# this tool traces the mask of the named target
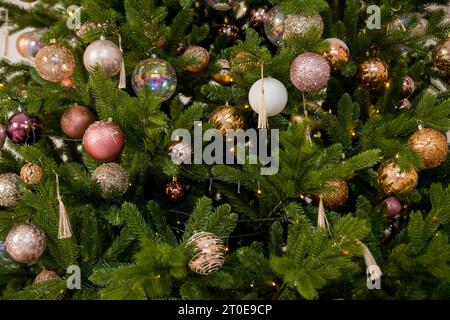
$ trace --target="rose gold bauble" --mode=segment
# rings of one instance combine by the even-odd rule
[[[39,228],[33,224],[29,223],[24,223],[13,227],[8,234],[5,241],[5,249],[11,259],[18,263],[28,264],[33,263],[40,258],[45,251],[46,247],[46,237],[44,232]]]
[[[36,276],[33,283],[36,284],[41,283],[46,281],[60,278],[58,274],[55,271],[49,270],[44,269],[43,271]]]
[[[434,49],[432,55],[432,59],[435,67],[445,74],[450,74],[450,38],[446,38],[437,44]]]
[[[122,61],[122,52],[116,44],[111,41],[103,39],[100,39],[90,44],[86,49],[84,53],[83,60],[85,68],[89,71],[92,71],[98,64],[107,77],[111,77],[115,75],[120,72]]]
[[[194,61],[196,62],[191,65],[186,67],[186,70],[193,73],[198,73],[203,71],[208,67],[209,61],[209,53],[205,48],[198,46],[194,45],[190,45],[186,50],[182,56],[186,58],[196,60]]]
[[[290,70],[290,78],[295,87],[300,91],[307,92],[319,91],[325,88],[330,77],[330,67],[326,59],[316,53],[308,52],[301,54],[292,62]]]
[[[384,85],[388,78],[389,73],[388,71],[388,67],[385,62],[377,58],[371,58],[361,63],[358,67],[358,73],[359,83],[366,88],[371,89],[376,89],[380,88]]]
[[[406,76],[404,79],[401,92],[403,97],[408,97],[412,95],[414,93],[415,89],[415,83],[413,79],[410,76]]]
[[[102,198],[106,198],[112,190],[118,194],[122,195],[126,193],[130,186],[128,171],[120,165],[116,163],[104,163],[95,169],[92,175],[92,181],[100,186]]]
[[[194,272],[203,275],[208,275],[220,269],[225,261],[226,250],[222,240],[214,234],[209,232],[198,232],[188,239],[187,246],[192,246],[194,249],[194,255],[189,264],[189,268]]]
[[[444,162],[447,158],[449,150],[447,139],[446,135],[440,131],[432,128],[422,128],[417,131],[411,135],[408,141],[408,145],[415,151],[419,154],[422,159],[424,163],[424,168],[433,168],[438,166]]]
[[[384,194],[389,195],[402,195],[406,194],[415,189],[418,183],[418,173],[413,169],[402,171],[398,165],[393,159],[392,159],[387,161],[380,165],[377,172],[377,177],[376,181],[378,186]]]
[[[120,155],[125,145],[124,134],[120,127],[115,124],[111,121],[98,121],[90,125],[83,137],[83,146],[89,156],[98,161],[105,162],[111,162],[117,159]]]
[[[244,129],[245,121],[241,113],[238,109],[233,106],[228,105],[224,105],[215,109],[210,116],[209,122],[214,125],[225,134],[227,129],[234,129],[232,130],[240,129]]]
[[[21,168],[20,175],[21,178],[24,183],[31,186],[35,185],[41,181],[43,180],[44,174],[43,169],[38,165],[34,163],[27,163]]]
[[[349,60],[350,56],[350,52],[347,45],[341,40],[336,38],[327,38],[328,46],[327,51],[324,51],[323,55],[327,60],[329,62],[330,66],[333,71],[341,69]]]
[[[322,195],[323,203],[325,207],[332,210],[338,208],[342,206],[347,202],[349,195],[349,190],[348,185],[346,181],[342,179],[331,179],[333,180],[328,180],[323,183],[324,187],[325,185],[329,191],[325,191]]]
[[[66,136],[73,139],[82,139],[86,130],[91,124],[95,122],[96,118],[92,111],[86,107],[76,104],[74,104],[65,111],[62,116],[60,121],[62,129]]]
[[[36,70],[40,76],[46,80],[53,82],[59,82],[72,76],[74,70],[75,64],[74,58],[72,52],[68,49],[61,46],[57,44],[53,44],[43,48],[38,52],[36,56],[35,63]]]
[[[73,80],[70,78],[65,79],[60,81],[61,86],[62,86],[69,89],[75,88],[75,86]]]

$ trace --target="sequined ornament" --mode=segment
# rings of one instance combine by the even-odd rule
[[[42,255],[45,251],[47,243],[45,233],[39,228],[33,224],[29,223],[25,223],[14,226],[9,232],[5,241],[5,247],[6,251],[11,258],[13,260],[18,263],[29,264],[36,262]]]
[[[361,63],[358,67],[358,79],[360,84],[364,87],[368,89],[377,89],[382,88],[389,76],[388,67],[385,62],[377,58],[371,58]]]
[[[411,135],[408,141],[408,144],[413,150],[419,154],[423,161],[425,168],[434,168],[438,166],[444,162],[447,158],[449,150],[447,139],[446,135],[440,131],[432,128],[422,128],[417,131]]]
[[[322,195],[323,203],[325,207],[332,210],[338,208],[342,206],[347,202],[349,195],[349,190],[348,185],[346,181],[341,179],[334,179],[330,180],[326,180],[323,184],[327,189],[327,191],[324,191]]]
[[[28,115],[26,112],[18,112],[11,116],[8,121],[6,128],[6,132],[9,139],[13,142],[17,144],[33,144],[37,142],[42,134],[43,130],[43,126],[38,117]]]
[[[186,50],[183,55],[183,57],[190,60],[194,60],[194,63],[191,65],[186,67],[186,70],[193,73],[198,73],[203,71],[208,67],[209,61],[209,53],[205,48],[195,45],[190,45]]]
[[[74,139],[82,139],[86,130],[91,124],[95,122],[96,118],[92,111],[88,108],[77,104],[72,104],[69,108],[65,110],[60,120],[61,129],[67,137]]]
[[[20,175],[21,178],[24,183],[31,186],[35,185],[41,181],[43,180],[44,174],[43,169],[38,165],[34,163],[27,163],[21,168]]]
[[[383,201],[384,207],[385,205],[387,215],[389,218],[393,218],[401,214],[402,206],[400,202],[394,197],[389,197]]]
[[[84,53],[83,60],[85,68],[89,71],[92,71],[98,65],[108,78],[112,77],[120,72],[122,61],[122,52],[116,44],[111,41],[104,39],[100,39],[90,44],[86,49]]]
[[[212,74],[212,76],[213,80],[221,84],[226,85],[232,84],[234,82],[233,78],[231,74],[231,62],[225,59],[219,59],[216,63],[216,65],[221,69],[217,72]]]
[[[16,41],[16,48],[18,53],[23,57],[29,59],[34,59],[39,50],[43,48],[44,46],[43,42],[41,42],[41,38],[45,33],[48,29],[38,29],[32,31],[24,32],[20,34]]]
[[[181,200],[184,197],[185,189],[184,185],[175,179],[174,180],[168,183],[165,187],[164,191],[167,198],[168,199],[173,202],[177,202]]]
[[[116,163],[104,163],[95,169],[92,175],[92,181],[99,185],[102,193],[102,197],[106,198],[109,192],[114,191],[122,195],[126,193],[130,185],[128,171],[120,165]]]
[[[238,129],[243,129],[245,125],[245,120],[240,111],[236,107],[229,105],[225,105],[217,108],[210,114],[209,122],[214,125],[224,134],[226,134],[226,130],[229,129],[235,130]]]
[[[264,24],[269,8],[267,5],[257,5],[250,10],[250,26],[255,27],[262,27]]]
[[[273,44],[278,45],[289,36],[295,34],[300,36],[304,36],[310,32],[313,28],[319,31],[319,36],[323,33],[324,25],[321,16],[317,14],[316,15],[308,16],[300,14],[285,15],[279,7],[275,5],[267,14],[264,21],[264,28],[266,35]]]
[[[323,52],[323,56],[326,58],[329,63],[331,68],[333,71],[341,69],[350,59],[350,52],[348,47],[342,40],[335,38],[330,38],[326,40],[328,42],[328,46],[327,50]]]
[[[235,4],[236,0],[205,0],[208,5],[214,9],[220,11],[227,11],[231,9],[232,9],[233,5]]]
[[[228,22],[225,22],[220,25],[217,30],[217,35],[219,36],[223,36],[227,38],[229,42],[233,42],[237,40],[239,37],[240,33],[240,29],[235,25]]]
[[[434,49],[432,53],[432,60],[434,64],[435,67],[442,72],[447,75],[450,75],[450,38],[446,38],[437,44]]]
[[[416,89],[414,80],[409,76],[406,76],[404,79],[401,92],[403,97],[408,97],[412,95]]]
[[[194,255],[189,263],[189,268],[194,272],[201,275],[208,275],[220,269],[224,265],[226,250],[223,241],[213,233],[207,232],[198,232],[189,238],[187,245],[193,247],[194,251]]]
[[[261,87],[263,87],[264,93],[264,105],[267,116],[273,116],[278,114],[282,112],[287,104],[288,98],[288,93],[286,88],[283,83],[276,79],[269,77],[262,79],[260,79],[255,82],[249,90],[248,99],[250,105],[255,112],[259,113],[260,109],[262,90],[261,92]]]
[[[2,241],[0,241],[0,265],[1,267],[5,267],[13,265],[14,263],[10,258],[5,249],[4,242]]]
[[[299,55],[291,64],[290,73],[290,78],[295,87],[299,90],[305,92],[319,91],[325,88],[330,77],[330,67],[327,61],[320,54],[308,52]]]
[[[89,126],[83,137],[83,146],[89,156],[98,161],[105,162],[110,162],[116,160],[120,155],[125,145],[125,141],[124,134],[120,127],[110,120],[106,121],[98,121]]]
[[[166,61],[153,56],[152,58],[144,60],[137,65],[132,75],[131,80],[134,92],[138,95],[143,88],[147,88],[155,95],[159,97],[164,101],[168,100],[175,92],[177,85],[177,76],[173,67]]]
[[[2,148],[5,142],[7,134],[6,133],[6,128],[2,125],[0,123],[0,149]]]
[[[74,58],[72,52],[68,49],[61,46],[57,44],[52,44],[41,49],[37,54],[35,60],[35,64],[36,70],[40,76],[46,80],[53,82],[59,82],[72,76],[74,70],[75,64]]]
[[[378,186],[384,194],[389,195],[393,194],[399,196],[404,195],[415,189],[418,183],[418,173],[413,169],[406,170],[402,171],[394,159],[386,161],[379,166],[377,173],[377,177],[376,181]]]
[[[85,36],[87,32],[88,32],[97,28],[97,25],[93,22],[87,22],[83,24],[82,24],[80,28],[75,31],[76,35],[81,38]]]
[[[18,175],[11,173],[4,173],[0,175],[0,206],[5,207],[12,207],[16,205],[19,201],[21,197],[20,186],[20,178]]]
[[[171,159],[173,163],[178,164],[178,165],[183,163],[190,164],[191,162],[192,150],[191,145],[183,141],[179,142],[178,141],[174,141],[170,143],[168,150],[168,154]]]
[[[36,284],[51,280],[60,278],[57,272],[51,270],[47,270],[45,269],[37,275],[34,280],[33,284]]]

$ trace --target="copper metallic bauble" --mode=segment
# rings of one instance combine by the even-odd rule
[[[236,25],[226,22],[219,26],[217,33],[218,36],[224,36],[231,42],[232,42],[236,41],[239,37],[240,33],[240,30]]]
[[[33,284],[36,284],[51,280],[60,278],[58,274],[58,273],[54,272],[56,271],[48,270],[45,269],[35,277]]]
[[[437,44],[434,49],[432,53],[432,59],[435,67],[445,74],[449,75],[450,73],[450,38],[446,38]]]
[[[85,36],[87,32],[88,32],[97,28],[97,25],[93,22],[87,22],[83,24],[82,24],[80,28],[79,29],[75,31],[76,35],[81,38]]]
[[[21,196],[20,185],[20,178],[18,175],[11,173],[4,173],[0,175],[0,206],[5,207],[12,207],[16,205],[20,200]]]
[[[120,72],[122,61],[122,52],[116,44],[111,41],[104,39],[100,39],[90,44],[86,49],[84,53],[83,60],[85,68],[89,71],[91,71],[98,65],[107,77],[111,77],[115,75]]]
[[[6,133],[6,128],[2,125],[0,123],[0,149],[2,148],[5,142],[7,134]]]
[[[415,83],[413,79],[410,76],[406,76],[404,79],[401,92],[403,97],[408,97],[412,95],[414,93],[415,89]]]
[[[44,174],[43,169],[38,165],[34,163],[27,163],[21,168],[20,175],[21,178],[24,183],[31,186],[35,185],[41,181],[43,180]]]
[[[233,106],[228,105],[224,105],[215,109],[210,116],[209,122],[214,125],[225,134],[227,129],[231,129],[234,130],[239,129],[243,129],[245,125],[245,120],[239,110]]]
[[[402,195],[406,194],[415,189],[418,183],[418,174],[415,169],[404,170],[403,172],[395,161],[392,159],[387,161],[380,165],[377,172],[377,177],[376,181],[378,186],[384,194],[389,195],[393,194],[396,195]]]
[[[191,65],[186,67],[186,70],[190,72],[197,73],[204,71],[208,66],[209,62],[209,52],[205,49],[202,47],[195,45],[190,45],[186,50],[182,56],[188,59],[193,60],[195,62]]]
[[[9,139],[13,142],[17,144],[32,144],[36,143],[39,139],[43,131],[43,126],[38,117],[31,116],[24,112],[18,112],[10,117],[7,124],[6,131]]]
[[[299,90],[305,92],[319,91],[325,88],[330,77],[330,67],[326,59],[316,53],[308,52],[301,54],[292,62],[290,70],[290,78],[295,87]]]
[[[333,210],[338,208],[342,206],[347,202],[349,195],[349,190],[348,185],[346,181],[341,179],[332,179],[324,182],[323,185],[329,190],[323,192],[322,197],[324,206],[329,209]]]
[[[189,268],[194,272],[203,275],[208,275],[220,269],[225,261],[226,250],[222,240],[213,233],[205,232],[198,232],[188,239],[187,246],[192,246],[194,249],[194,255],[189,264]]]
[[[448,144],[446,135],[440,131],[432,128],[422,128],[417,131],[411,135],[408,141],[408,145],[415,151],[419,154],[422,159],[424,163],[424,168],[433,168],[438,166],[444,162],[447,158],[449,150]]]
[[[257,5],[250,10],[250,25],[253,27],[262,27],[264,24],[269,8],[267,5]]]
[[[366,88],[371,89],[379,89],[384,85],[387,80],[389,75],[388,68],[387,64],[381,60],[377,58],[371,58],[361,63],[358,67],[358,73],[359,83]]]
[[[66,136],[73,139],[82,139],[86,130],[91,124],[95,122],[96,118],[92,111],[88,108],[77,104],[73,104],[67,109],[65,111],[61,117],[60,124],[63,131]]]
[[[216,62],[216,65],[220,68],[222,68],[217,72],[212,74],[212,76],[213,80],[221,84],[226,85],[232,84],[234,82],[233,78],[231,74],[231,65],[229,61],[224,59],[221,59]]]
[[[74,58],[72,52],[68,49],[61,46],[57,44],[53,44],[43,48],[38,52],[36,56],[35,63],[36,70],[40,76],[46,80],[53,82],[59,82],[72,76],[74,70],[75,64]]]
[[[44,44],[40,40],[43,35],[48,29],[38,29],[36,30],[30,31],[20,34],[16,41],[16,48],[18,53],[23,57],[29,59],[34,59],[39,50],[43,48]]]
[[[110,162],[115,160],[120,156],[125,144],[124,134],[120,127],[115,124],[111,121],[98,121],[90,125],[83,137],[83,146],[89,156],[98,161],[105,162]]]
[[[393,218],[397,216],[401,213],[402,206],[400,202],[394,197],[389,197],[383,201],[384,206],[385,204],[387,216],[390,218]]]
[[[173,202],[175,202],[179,201],[184,197],[185,189],[184,185],[181,183],[175,180],[174,180],[170,182],[165,186],[165,194],[168,199]]]
[[[348,47],[341,39],[334,38],[327,39],[328,44],[328,48],[323,54],[329,63],[332,70],[339,70],[348,62],[350,57],[350,53]]]
[[[24,223],[13,227],[8,234],[5,241],[5,249],[8,254],[15,262],[19,263],[28,264],[33,263],[39,259],[45,251],[47,242],[45,233],[39,228],[33,224],[29,223]]]
[[[130,185],[128,171],[120,165],[116,163],[104,163],[95,169],[92,175],[92,181],[99,185],[104,199],[111,191],[117,192],[122,195],[126,193]]]

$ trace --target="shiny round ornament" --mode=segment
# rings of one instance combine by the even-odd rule
[[[194,272],[201,275],[208,275],[220,269],[224,263],[226,251],[223,241],[213,233],[207,232],[198,232],[188,239],[187,246],[192,246],[194,250],[194,255],[189,263],[189,268]]]
[[[434,168],[438,166],[444,162],[447,158],[449,150],[447,139],[446,135],[440,131],[432,128],[422,128],[417,131],[411,135],[408,141],[408,145],[416,152],[420,155],[424,163],[424,168]]]
[[[95,169],[92,175],[92,181],[100,186],[102,197],[106,198],[108,194],[113,191],[117,192],[122,195],[126,193],[130,185],[128,171],[120,165],[116,163],[104,163]]]
[[[411,101],[410,103],[409,99],[405,98],[401,100],[399,106],[399,110],[405,109],[409,109],[411,106]]]
[[[402,171],[398,165],[393,159],[392,159],[387,161],[380,165],[377,172],[377,177],[376,181],[378,186],[384,194],[389,195],[394,194],[399,196],[404,195],[415,189],[418,183],[418,173],[412,168],[408,170]]]
[[[416,89],[414,80],[409,76],[406,76],[404,79],[401,92],[404,97],[408,97],[412,95]]]
[[[30,31],[20,34],[16,41],[16,48],[18,53],[23,57],[29,59],[34,59],[39,50],[43,48],[44,46],[40,39],[47,30],[45,29],[38,29],[36,30]]]
[[[320,54],[308,52],[299,55],[291,64],[290,73],[290,78],[295,87],[299,90],[305,92],[319,91],[325,88],[330,77],[330,67],[327,61]]]
[[[175,92],[177,84],[177,76],[175,70],[168,62],[158,58],[152,57],[141,62],[137,65],[132,75],[132,84],[134,92],[135,92],[137,96],[144,87],[148,88],[152,93],[159,97],[164,101],[168,100]]]
[[[44,174],[43,169],[38,165],[34,163],[27,163],[21,168],[20,175],[21,178],[24,183],[31,186],[35,185],[42,181]]]
[[[226,130],[230,130],[243,129],[245,125],[245,120],[240,111],[236,107],[229,105],[225,105],[217,108],[211,113],[210,117],[209,122],[214,125],[224,134],[226,134]]]
[[[36,262],[42,255],[45,251],[47,243],[45,233],[39,228],[33,224],[29,223],[25,223],[14,226],[9,232],[5,241],[5,247],[6,251],[11,258],[13,260],[18,263],[29,264]]]
[[[284,109],[287,103],[288,99],[288,95],[287,90],[283,83],[276,79],[269,77],[257,80],[250,89],[248,96],[249,103],[253,110],[257,113],[259,113],[259,110],[262,92],[261,93],[261,88],[263,85],[264,95],[264,102],[265,110],[268,117],[273,116],[281,113]]]
[[[205,0],[208,5],[214,9],[220,11],[227,11],[231,9],[232,9],[233,5],[235,4],[236,0]]]
[[[226,85],[232,84],[234,81],[231,74],[231,62],[225,59],[219,59],[216,63],[216,65],[221,69],[217,72],[212,74],[212,76],[213,80],[221,84]]]
[[[209,52],[204,48],[196,45],[192,45],[187,48],[183,55],[183,57],[184,57],[190,60],[195,60],[194,64],[186,67],[186,70],[193,73],[198,73],[203,71],[208,67],[209,61]]]
[[[68,49],[61,46],[57,44],[53,44],[43,48],[37,53],[35,61],[35,66],[38,73],[42,78],[51,82],[59,82],[72,76],[74,70],[75,64],[74,58],[72,52]]]
[[[328,191],[325,191],[322,195],[323,203],[325,207],[331,210],[336,209],[342,206],[347,202],[349,195],[349,190],[348,185],[346,181],[342,179],[332,179],[324,182],[323,184],[327,187]]]
[[[387,215],[389,218],[393,218],[401,214],[402,206],[400,202],[394,197],[389,197],[383,201],[384,207],[385,205]]]
[[[35,277],[33,284],[36,284],[44,282],[55,279],[59,279],[60,278],[58,274],[58,273],[54,272],[56,271],[48,270],[45,269]]]
[[[2,148],[5,142],[7,134],[6,133],[6,128],[2,125],[0,123],[0,149]]]
[[[16,205],[20,200],[21,196],[20,185],[20,178],[18,175],[11,173],[4,173],[0,175],[0,206],[5,207],[12,207]]]
[[[341,69],[349,60],[350,56],[350,52],[348,47],[342,40],[335,38],[330,38],[326,40],[328,42],[328,46],[327,50],[322,54],[327,60],[329,62],[330,66],[333,71]]]
[[[88,127],[83,137],[83,146],[89,156],[98,161],[105,162],[110,162],[115,160],[120,156],[125,144],[124,134],[120,127],[115,124],[111,121],[97,121]]]
[[[227,38],[229,42],[233,42],[237,40],[238,39],[240,34],[240,30],[236,25],[226,22],[219,26],[217,33],[218,36],[223,36]]]
[[[73,104],[67,109],[66,109],[61,118],[60,122],[61,128],[66,136],[73,139],[82,139],[86,130],[91,124],[95,122],[96,118],[92,111],[88,108],[77,104]]]
[[[432,59],[435,67],[442,72],[447,75],[450,75],[450,38],[446,38],[437,44],[434,49],[432,53]]]
[[[87,22],[83,24],[82,24],[80,28],[75,31],[76,35],[81,38],[85,36],[87,32],[88,32],[97,28],[97,25],[93,22]]]
[[[372,58],[365,61],[358,66],[358,75],[359,83],[364,87],[368,89],[379,89],[384,85],[388,78],[389,73],[388,71],[388,67],[385,62],[377,58]]]
[[[191,145],[183,141],[179,142],[177,141],[173,141],[169,146],[168,150],[168,154],[171,159],[173,163],[178,164],[178,165],[184,163],[190,163],[191,158],[192,154],[192,150]]]
[[[118,73],[121,69],[122,57],[122,52],[116,44],[111,41],[103,39],[100,39],[90,44],[86,49],[84,53],[83,60],[85,68],[89,71],[91,71],[98,65],[103,71],[107,77],[112,77]]]
[[[37,142],[42,134],[43,130],[43,126],[39,119],[39,118],[31,116],[24,112],[18,112],[10,117],[7,124],[6,131],[8,138],[13,142],[17,144],[33,144]]]
[[[184,196],[185,192],[185,188],[183,184],[175,180],[173,180],[166,185],[164,190],[166,195],[167,199],[173,202],[177,202],[181,200]]]
[[[74,89],[75,87],[73,80],[70,78],[66,78],[68,79],[65,79],[61,81],[60,82],[61,86],[62,86],[69,89]]]
[[[250,26],[255,27],[262,27],[264,24],[269,8],[267,5],[260,5],[253,7],[250,11]]]

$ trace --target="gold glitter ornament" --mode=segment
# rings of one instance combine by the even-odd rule
[[[21,197],[20,186],[20,178],[18,175],[11,173],[0,174],[0,206],[5,207],[12,207],[16,205],[19,201]]]
[[[449,75],[450,73],[450,38],[446,38],[437,44],[434,49],[432,53],[432,59],[435,67],[445,74]]]
[[[327,50],[323,52],[323,56],[326,58],[329,63],[332,70],[335,71],[341,69],[349,60],[350,56],[350,52],[348,47],[342,40],[335,38],[330,38],[326,40],[328,42],[328,46]]]
[[[44,174],[43,170],[41,167],[34,163],[29,163],[24,165],[21,169],[20,174],[22,181],[28,185],[32,186],[37,184],[38,183],[43,180]]]
[[[66,79],[71,77],[73,73],[75,65],[74,58],[72,52],[68,49],[57,44],[52,44],[41,49],[37,54],[35,60],[35,66],[36,70],[41,77],[51,82],[59,82]]]
[[[348,185],[346,181],[342,179],[332,179],[324,182],[323,185],[326,186],[329,191],[325,191],[322,195],[323,203],[325,207],[332,210],[340,207],[346,203],[348,199],[349,195],[349,190]]]
[[[224,105],[215,109],[210,116],[209,122],[214,125],[225,134],[227,129],[231,129],[233,130],[240,129],[244,129],[245,121],[241,113],[238,109],[233,106],[228,105]]]
[[[447,139],[446,135],[440,131],[432,128],[422,128],[417,131],[411,135],[408,141],[408,145],[416,152],[420,155],[424,163],[424,168],[434,168],[438,166],[444,162],[447,158],[449,150]]]
[[[378,167],[376,182],[378,186],[384,194],[389,195],[395,194],[399,196],[406,194],[415,189],[418,183],[418,173],[413,169],[402,171],[394,159],[390,159],[385,162]]]
[[[92,181],[99,185],[101,190],[102,197],[106,198],[109,192],[114,191],[118,192],[122,195],[126,193],[130,185],[128,172],[120,165],[116,163],[104,163],[95,169],[92,175]]]
[[[358,73],[359,83],[366,88],[371,89],[376,89],[380,88],[384,85],[388,78],[389,73],[387,64],[380,59],[376,58],[371,58],[361,63],[358,67]]]
[[[13,260],[18,263],[29,264],[33,263],[39,259],[45,251],[47,245],[45,233],[39,228],[33,224],[29,223],[25,223],[14,226],[9,232],[5,241],[5,247],[6,251],[11,258]]]
[[[45,269],[35,277],[33,284],[41,283],[46,281],[60,278],[58,274],[58,273],[54,272],[56,271],[48,270]]]
[[[187,246],[194,246],[194,255],[189,264],[189,268],[194,272],[203,275],[208,275],[220,269],[224,263],[226,250],[222,240],[214,234],[209,232],[198,232],[188,239]]]
[[[188,59],[195,59],[196,60],[194,64],[186,67],[185,69],[190,72],[194,73],[198,73],[203,71],[208,67],[209,61],[209,53],[205,48],[195,45],[190,45],[186,50],[182,56]]]

